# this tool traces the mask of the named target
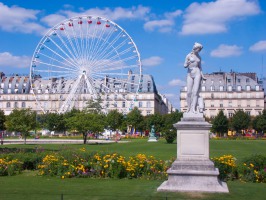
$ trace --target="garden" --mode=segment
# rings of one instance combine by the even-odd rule
[[[90,145],[77,145],[73,144],[65,145],[46,144],[42,145],[6,145],[0,149],[0,169],[1,199],[69,199],[117,199],[118,195],[120,199],[237,199],[263,199],[266,179],[265,180],[266,154],[266,140],[210,140],[210,156],[220,171],[220,178],[227,182],[230,192],[229,194],[185,193],[162,193],[156,192],[157,187],[167,178],[166,171],[174,160],[176,156],[176,143],[168,144],[165,139],[161,139],[156,143],[148,143],[146,138],[142,139],[127,139],[129,143],[121,143]]]

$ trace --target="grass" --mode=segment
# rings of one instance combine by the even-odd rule
[[[0,200],[14,200],[18,199],[37,200],[60,199],[63,193],[63,200],[74,200],[78,199],[83,200],[96,200],[111,199],[118,200],[146,199],[169,199],[204,199],[209,200],[214,199],[218,200],[249,199],[255,200],[264,199],[265,195],[265,184],[243,183],[237,181],[233,182],[227,182],[231,193],[227,194],[190,193],[168,193],[156,192],[157,187],[163,182],[161,181],[155,180],[117,179],[91,179],[83,178],[63,179],[63,180],[56,177],[41,177],[37,176],[32,172],[26,172],[20,175],[12,177],[1,177],[0,181],[1,187]]]
[[[1,188],[0,195],[0,200],[33,199],[43,200],[52,199],[58,199],[71,200],[78,199],[83,200],[90,199],[94,200],[109,199],[186,199],[223,199],[227,200],[238,199],[248,199],[257,200],[265,198],[265,184],[251,183],[245,183],[237,181],[233,181],[228,182],[230,194],[187,193],[158,193],[156,190],[162,182],[157,180],[115,179],[93,179],[83,178],[61,179],[57,177],[43,177],[37,176],[35,171],[25,171],[23,174],[11,177],[0,177],[0,184]],[[3,146],[9,148],[41,148],[53,150],[75,149],[84,147],[89,151],[96,151],[117,152],[125,156],[135,155],[139,153],[143,153],[147,155],[152,155],[159,159],[169,159],[176,156],[176,144],[167,144],[165,140],[161,140],[157,143],[148,143],[146,139],[133,139],[128,143],[121,143],[94,145],[59,145],[53,144],[41,145],[9,145]],[[266,150],[266,140],[210,140],[210,156],[220,156],[226,154],[231,154],[240,160],[247,156],[257,153],[265,154]]]

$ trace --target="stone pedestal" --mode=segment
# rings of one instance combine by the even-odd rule
[[[205,121],[202,114],[190,114],[184,113],[184,116],[181,121],[174,125],[177,129],[177,160],[172,164],[171,168],[167,171],[168,175],[168,180],[163,183],[156,191],[191,192],[215,192],[228,193],[227,183],[222,182],[218,179],[219,171],[218,169],[214,167],[214,163],[209,159],[209,130],[212,126],[207,122]]]
[[[149,137],[148,142],[157,142],[157,138],[155,137],[151,137],[153,136]]]

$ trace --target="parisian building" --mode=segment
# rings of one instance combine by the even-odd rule
[[[49,80],[45,80],[40,77],[35,77],[33,82],[35,91],[31,88],[31,84],[29,76],[12,75],[7,76],[2,72],[0,72],[0,109],[4,111],[6,115],[10,114],[14,108],[30,108],[38,113],[42,113],[46,111],[53,112],[58,112],[59,109],[63,102],[67,101],[67,97],[69,92],[73,86],[75,80],[67,80],[63,78],[54,78]],[[106,76],[102,81],[102,88],[98,88],[98,93],[101,94],[101,103],[106,112],[115,109],[125,114],[127,114],[132,108],[136,107],[141,111],[144,116],[156,113],[166,114],[175,111],[175,109],[166,97],[158,92],[153,77],[150,75],[136,75],[129,72],[128,79],[125,83],[116,81],[116,79]],[[75,96],[75,101],[69,103],[73,103],[72,107],[79,109],[85,108],[88,104],[88,100],[93,98],[90,93],[90,92],[82,88],[82,92]],[[140,84],[134,83],[141,78]]]
[[[230,73],[222,72],[215,72],[210,74],[204,74],[206,80],[202,80],[199,96],[203,98],[205,107],[204,114],[206,117],[211,118],[216,116],[220,110],[223,110],[225,115],[228,117],[232,117],[237,110],[242,110],[251,116],[255,116],[260,114],[265,108],[265,96],[263,87],[262,82],[258,80],[256,73],[244,73],[228,72]],[[180,94],[180,109],[183,113],[187,110],[187,104],[186,100],[187,92],[187,88],[186,86],[181,89]]]

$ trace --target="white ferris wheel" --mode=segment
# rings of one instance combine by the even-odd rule
[[[101,17],[89,16],[80,16],[68,19],[56,25],[48,31],[38,44],[34,52],[31,63],[30,72],[32,91],[38,104],[43,112],[54,112],[63,113],[75,108],[83,108],[90,99],[94,100],[100,98],[105,112],[109,109],[119,107],[122,112],[126,112],[135,106],[138,92],[141,92],[142,73],[140,55],[136,45],[127,32],[118,25],[110,20]]]

